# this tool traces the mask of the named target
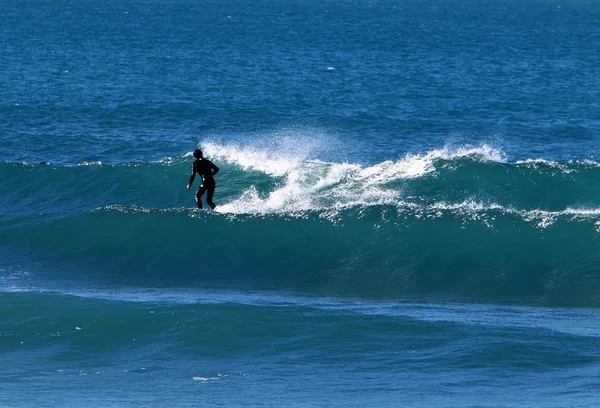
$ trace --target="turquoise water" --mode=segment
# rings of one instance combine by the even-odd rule
[[[7,0],[0,3],[0,349],[0,405],[10,407],[258,406],[331,407],[594,407],[599,404],[600,162],[597,139],[600,132],[600,6],[593,1],[380,1],[262,2],[65,0],[57,2]],[[195,210],[194,192],[185,189],[195,147],[218,165],[216,211]]]

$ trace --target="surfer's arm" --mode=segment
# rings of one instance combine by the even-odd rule
[[[189,181],[186,187],[189,190],[195,179],[196,170],[193,164],[192,165],[192,172],[189,178]]]
[[[219,168],[215,165],[213,164],[215,163],[210,162],[210,165],[212,169],[212,175],[214,175],[218,173],[219,172]]]

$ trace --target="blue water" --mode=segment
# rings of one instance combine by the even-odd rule
[[[600,3],[584,0],[304,1],[163,1],[2,0],[0,12],[0,407],[195,407],[199,406],[340,407],[593,407],[600,405],[600,147]],[[185,189],[195,148],[220,167],[213,211],[195,209],[194,192]]]

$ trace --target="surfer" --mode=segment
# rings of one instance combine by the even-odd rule
[[[192,172],[186,187],[189,191],[197,173],[202,177],[202,181],[196,193],[196,201],[199,209],[203,208],[201,199],[204,193],[207,192],[206,202],[213,210],[216,206],[212,201],[216,185],[216,183],[213,176],[219,171],[219,168],[209,160],[203,158],[203,153],[199,148],[193,151],[193,155],[196,160],[192,164]]]

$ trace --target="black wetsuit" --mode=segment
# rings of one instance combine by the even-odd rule
[[[193,182],[197,173],[201,176],[202,182],[196,194],[196,200],[198,208],[202,208],[201,198],[205,191],[207,194],[206,202],[213,210],[216,206],[212,201],[216,185],[213,175],[219,171],[219,168],[209,160],[205,159],[197,159],[192,164],[192,172],[189,181],[190,186]]]

